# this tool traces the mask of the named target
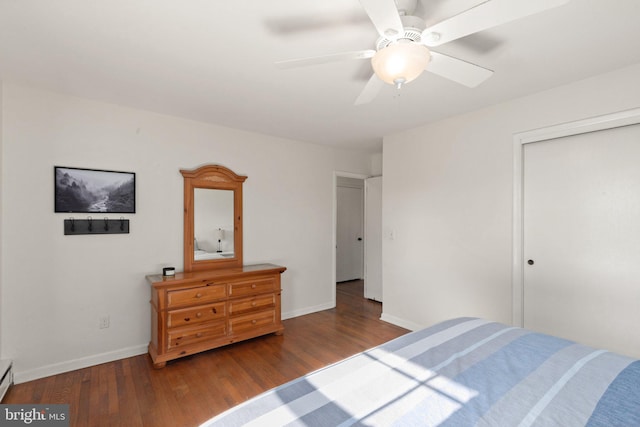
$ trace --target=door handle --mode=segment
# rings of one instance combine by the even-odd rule
[[[357,238],[358,241],[362,241],[363,239],[360,237]]]
[[[527,264],[532,265],[534,265],[534,260],[530,259],[527,261]]]

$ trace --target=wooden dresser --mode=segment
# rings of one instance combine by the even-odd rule
[[[282,334],[284,328],[281,319],[281,285],[280,276],[287,268],[270,264],[260,264],[238,267],[178,273],[174,276],[150,275],[146,277],[151,286],[151,341],[148,348],[155,367],[160,368],[164,367],[167,361],[244,340],[271,333]]]

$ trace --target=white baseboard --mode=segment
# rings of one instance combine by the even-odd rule
[[[129,357],[147,353],[147,344],[143,344],[110,352],[90,356],[49,365],[25,371],[14,371],[14,382],[17,384],[62,373],[85,368]],[[330,303],[327,303],[319,305],[282,313],[283,320],[334,308],[336,304]],[[393,317],[385,318],[384,313],[380,319],[389,322],[405,328],[414,330],[420,327],[412,329],[407,322]]]
[[[300,316],[330,309],[335,308],[335,304],[331,303],[326,303],[319,305],[305,308],[298,310],[282,313],[282,318],[283,320]]]
[[[392,315],[389,315],[383,312],[380,318],[380,320],[396,325],[409,330],[414,331],[419,330],[424,328],[424,326],[418,324]]]
[[[14,383],[17,384],[62,373],[97,365],[129,357],[137,356],[146,353],[148,344],[144,344],[113,351],[72,360],[48,365],[25,371],[14,371]]]

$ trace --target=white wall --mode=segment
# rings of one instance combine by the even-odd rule
[[[382,153],[380,152],[381,153],[376,153],[372,154],[371,159],[372,166],[371,169],[371,175],[373,176],[377,176],[382,175],[383,171],[382,165],[383,159]]]
[[[384,180],[383,189],[383,247],[384,319],[414,329],[457,316],[479,316],[511,324],[512,307],[511,268],[512,264],[513,152],[513,134],[524,131],[638,107],[640,103],[640,64],[516,100],[385,137],[383,147]]]
[[[371,162],[370,155],[265,136],[4,83],[3,93],[1,219],[3,234],[1,248],[1,357],[14,359],[17,382],[145,352],[150,334],[149,289],[144,277],[169,265],[182,269],[183,186],[179,168],[189,169],[208,163],[218,163],[249,177],[244,185],[244,263],[270,262],[288,267],[283,276],[283,318],[333,306],[333,179],[335,170],[369,174]],[[71,215],[53,213],[53,165],[137,172],[137,214],[129,215],[131,232],[127,235],[63,236],[63,220]],[[99,316],[110,315],[110,329],[98,329]]]

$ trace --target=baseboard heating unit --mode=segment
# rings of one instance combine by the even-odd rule
[[[13,384],[13,377],[12,360],[0,360],[0,374],[1,378],[0,383],[0,400],[1,402],[10,386]]]

